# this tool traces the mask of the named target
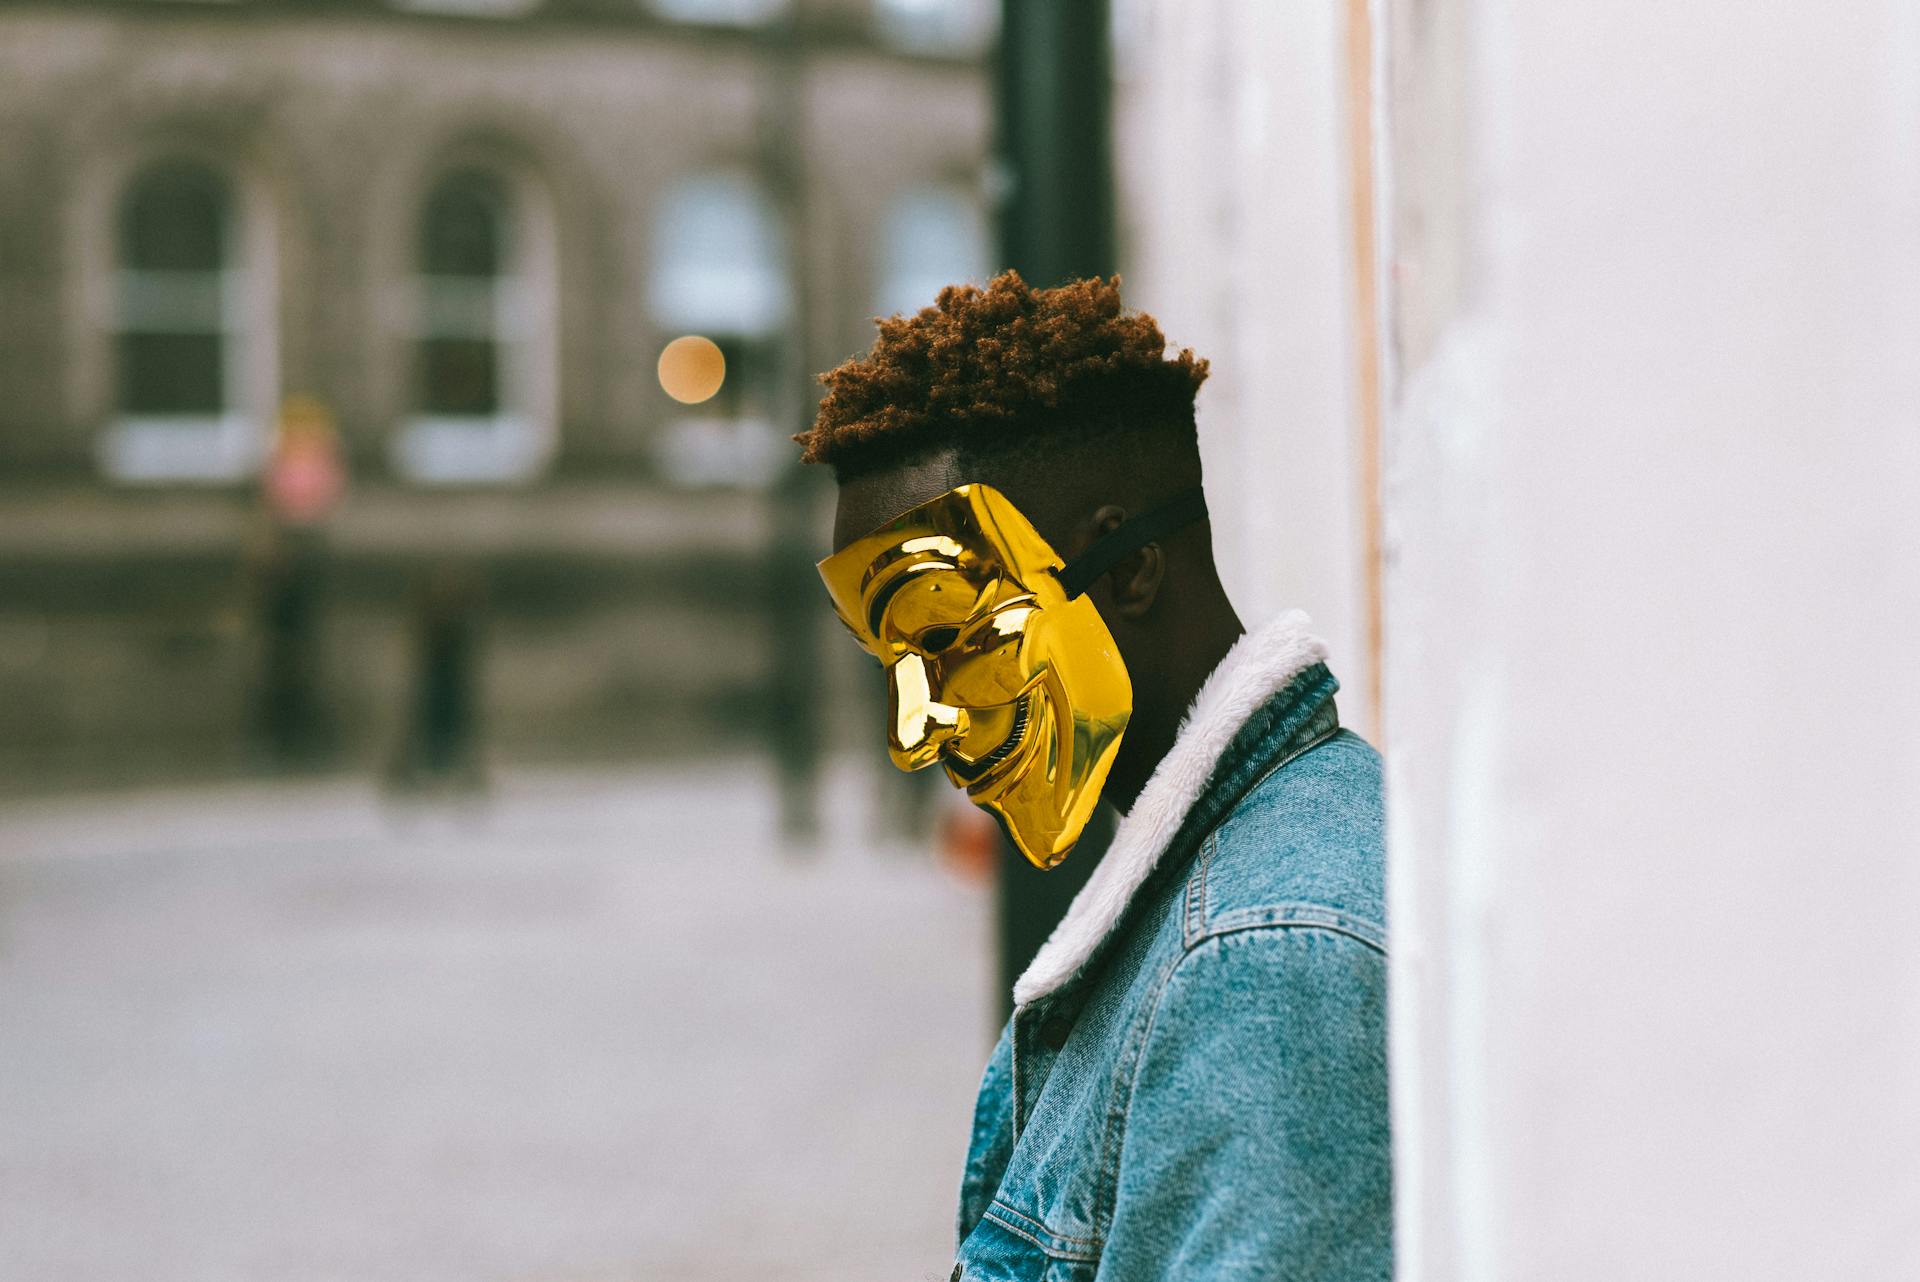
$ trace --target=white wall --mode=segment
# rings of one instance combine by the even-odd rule
[[[1329,643],[1345,721],[1373,733],[1371,654],[1368,649],[1352,356],[1351,235],[1346,177],[1343,16],[1341,5],[1215,0],[1116,0],[1116,123],[1125,300],[1156,315],[1174,345],[1192,347],[1213,364],[1197,405],[1216,551],[1228,590],[1250,626],[1288,607],[1306,608]]]
[[[1394,0],[1388,33],[1394,353],[1388,405],[1386,634],[1401,1278],[1422,1280],[1920,1279],[1920,13],[1901,0],[1840,6],[1735,0],[1626,0],[1584,5]]]

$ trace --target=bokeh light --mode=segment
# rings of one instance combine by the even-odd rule
[[[660,355],[657,368],[660,384],[670,397],[684,404],[697,404],[708,400],[718,392],[725,380],[726,370],[725,357],[718,345],[704,336],[686,335],[668,342]]]

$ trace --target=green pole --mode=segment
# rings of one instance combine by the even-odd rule
[[[1111,77],[1109,15],[1107,0],[1004,0],[998,71],[998,154],[1004,184],[999,219],[1001,261],[1036,286],[1051,286],[1082,277],[1110,275],[1117,270],[1111,136]],[[1070,856],[1052,872],[1038,872],[1003,841],[998,887],[999,989],[1003,1016],[1011,1011],[1011,985],[1054,928],[1102,855],[1111,832],[1110,812],[1102,811]]]
[[[1006,183],[1000,221],[1002,259],[1037,287],[1117,271],[1114,228],[1111,129],[1111,63],[1107,0],[1005,0],[998,78],[998,151]]]

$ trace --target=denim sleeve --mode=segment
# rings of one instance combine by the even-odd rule
[[[1391,1278],[1391,1188],[1386,1059],[1385,958],[1369,944],[1329,928],[1273,925],[1208,938],[1183,958],[1162,990],[1139,1060],[1119,1154],[1114,1219],[1098,1273],[1100,1279],[1163,1278],[1349,1280]]]

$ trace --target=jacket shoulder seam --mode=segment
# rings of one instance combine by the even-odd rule
[[[1346,727],[1336,722],[1331,728],[1282,756],[1266,767],[1245,790],[1240,803],[1223,815],[1214,828],[1225,827],[1234,817],[1242,806],[1281,774],[1284,768],[1310,753],[1337,746],[1372,750],[1365,740]]]
[[[1193,936],[1183,949],[1181,962],[1209,942],[1227,935],[1259,931],[1321,931],[1351,938],[1384,957],[1388,954],[1386,928],[1378,922],[1325,905],[1308,902],[1290,902],[1229,911],[1206,923],[1204,929]]]
[[[1249,786],[1238,804],[1221,816],[1210,831],[1217,833],[1230,827],[1256,804],[1267,800],[1264,794],[1282,785],[1282,781],[1297,781],[1302,776],[1289,773],[1284,769],[1310,754],[1318,754],[1337,749],[1345,749],[1351,754],[1377,757],[1377,751],[1362,738],[1344,726],[1336,726],[1331,731],[1311,741],[1272,764]]]

